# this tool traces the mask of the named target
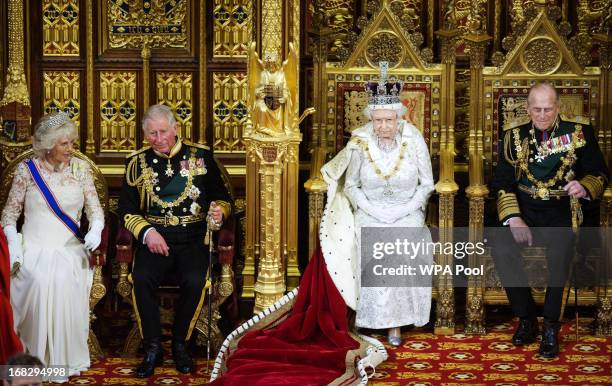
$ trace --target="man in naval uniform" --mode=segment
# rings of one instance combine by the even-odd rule
[[[526,276],[521,251],[521,246],[530,245],[535,241],[546,246],[546,255],[548,271],[547,286],[543,311],[544,322],[539,352],[541,356],[551,358],[556,356],[559,350],[558,339],[559,323],[563,292],[574,251],[574,240],[572,230],[572,215],[576,224],[580,216],[578,207],[571,208],[572,204],[600,199],[608,182],[608,171],[591,125],[562,120],[560,116],[560,101],[558,91],[549,83],[540,83],[532,87],[528,95],[527,106],[528,119],[506,127],[499,161],[492,183],[492,191],[497,195],[497,209],[500,222],[509,227],[509,231],[502,231],[493,250],[493,257],[514,314],[521,319],[512,340],[513,345],[520,346],[534,342],[539,331],[535,305]]]
[[[126,174],[119,200],[119,213],[124,225],[138,241],[132,271],[134,305],[137,311],[137,317],[144,344],[144,359],[136,370],[137,377],[144,378],[152,375],[156,366],[161,365],[163,358],[160,342],[161,330],[157,291],[165,275],[172,270],[178,274],[180,290],[173,326],[172,351],[177,370],[183,373],[190,373],[194,365],[186,347],[204,300],[208,266],[208,247],[203,244],[208,225],[216,229],[231,212],[230,196],[223,182],[220,171],[210,150],[205,146],[187,142],[177,137],[177,124],[172,112],[166,105],[153,105],[145,113],[142,123],[144,137],[150,145],[130,154],[127,159]]]

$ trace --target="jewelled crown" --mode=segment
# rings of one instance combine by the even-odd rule
[[[402,104],[400,100],[400,93],[402,89],[403,83],[397,79],[388,77],[388,62],[379,62],[380,74],[379,79],[373,79],[366,82],[364,86],[368,97],[368,107],[373,110],[378,109],[398,109],[402,107]]]

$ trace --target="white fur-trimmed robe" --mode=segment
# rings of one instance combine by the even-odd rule
[[[360,231],[362,227],[424,227],[424,211],[429,196],[433,190],[433,179],[430,159],[426,144],[418,129],[402,119],[398,122],[401,144],[389,153],[384,153],[376,146],[376,139],[371,122],[353,131],[351,140],[332,160],[323,166],[321,172],[328,186],[328,198],[320,230],[321,246],[329,272],[347,305],[357,312],[356,326],[368,328],[387,328],[413,324],[419,326],[428,323],[431,303],[431,287],[360,287]],[[403,142],[408,146],[398,172],[389,179],[390,188],[395,192],[392,197],[383,196],[386,181],[377,174],[366,153],[365,144],[374,162],[386,175],[395,167]],[[431,254],[417,256],[417,264],[432,264],[433,258]],[[391,223],[387,218],[390,212],[409,212]]]

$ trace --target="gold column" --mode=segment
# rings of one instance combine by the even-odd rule
[[[602,33],[594,34],[593,38],[599,43],[599,52],[601,68],[600,83],[600,115],[599,143],[608,165],[612,165],[612,132],[610,128],[612,124],[612,101],[612,36]],[[597,291],[596,335],[603,335],[608,336],[612,335],[612,283],[607,281],[610,276],[611,267],[607,265],[607,272],[603,272],[604,282],[600,282]],[[602,251],[608,255],[602,256],[603,260],[608,262],[612,261],[612,218],[612,182],[610,182],[604,193],[601,210],[601,221],[602,231],[607,233],[603,235]]]
[[[441,102],[441,118],[440,157],[440,168],[439,181],[435,184],[436,191],[439,195],[439,217],[440,243],[453,242],[454,197],[459,188],[454,179],[454,165],[455,147],[454,130],[455,108],[455,94],[450,91],[455,89],[449,86],[455,83],[455,58],[456,42],[460,32],[456,27],[455,19],[447,12],[449,16],[444,22],[444,29],[435,32],[441,43],[441,55],[444,66],[441,82],[441,89],[444,90]],[[441,275],[437,284],[438,296],[436,304],[436,319],[433,331],[437,334],[453,334],[455,326],[454,316],[455,310],[453,279],[452,275]],[[442,254],[437,256],[437,264],[444,266],[453,266],[453,255]]]
[[[30,133],[31,119],[31,109],[28,88],[25,75],[24,58],[24,2],[20,0],[8,0],[8,57],[9,61],[6,73],[6,79],[3,92],[3,97],[0,101],[0,124],[4,130],[4,121],[11,121],[15,123],[14,133],[8,133],[13,135],[13,140],[8,140],[3,136],[0,140],[0,148],[2,155],[0,162],[0,167],[4,167],[8,161],[28,148],[31,143]]]
[[[149,96],[150,88],[149,84],[150,80],[150,66],[151,50],[149,46],[148,41],[145,39],[142,46],[141,55],[143,64],[142,69],[143,97],[143,109],[146,110],[149,106]]]
[[[87,107],[87,132],[86,147],[85,151],[88,157],[93,158],[95,154],[94,123],[94,64],[93,41],[93,30],[94,26],[93,19],[93,0],[86,0],[86,17],[87,21],[86,32],[86,69],[87,73],[86,77],[87,89],[86,99]]]
[[[207,81],[208,77],[207,68],[207,62],[206,41],[207,37],[206,32],[206,8],[207,2],[203,0],[200,4],[199,17],[200,30],[199,43],[199,143],[206,144],[207,110],[208,106],[207,95]]]
[[[454,180],[454,158],[455,154],[454,133],[448,126],[442,126],[441,130],[440,149],[440,179],[435,186],[436,191],[439,195],[439,232],[440,243],[444,244],[453,241],[453,228],[454,196],[458,190],[458,186]],[[438,287],[438,297],[436,305],[436,319],[434,327],[435,334],[449,335],[454,333],[455,321],[454,323],[455,307],[454,299],[453,276],[444,274],[446,275],[439,276]],[[453,254],[442,254],[437,256],[437,264],[444,266],[453,266]]]
[[[326,116],[327,112],[326,106],[327,98],[327,75],[326,70],[328,41],[331,31],[327,25],[325,10],[319,0],[315,4],[315,13],[313,19],[313,30],[310,34],[313,39],[313,97],[316,110],[312,120],[311,168],[309,179],[304,185],[309,198],[309,259],[316,250],[320,223],[324,208],[325,193],[327,186],[321,177],[320,169],[325,162],[326,155],[329,150],[328,145]]]
[[[323,214],[325,202],[325,193],[327,189],[327,185],[323,179],[320,170],[325,162],[327,152],[324,147],[318,147],[313,150],[311,162],[310,178],[305,182],[304,187],[308,193],[309,223],[309,258],[311,258],[316,250],[321,220]]]
[[[481,99],[484,92],[484,84],[482,76],[482,70],[484,63],[485,49],[492,37],[481,31],[479,24],[474,24],[470,32],[464,36],[469,53],[470,61],[470,121],[468,149],[469,157],[469,185],[466,191],[469,201],[469,241],[473,243],[482,242],[484,229],[484,201],[489,192],[484,182],[483,161],[484,157],[483,138],[483,119]],[[466,297],[466,321],[465,332],[469,334],[485,334],[484,319],[484,284],[482,276],[469,275],[468,280],[468,285]],[[470,267],[480,266],[480,257],[472,253],[468,258],[468,263]]]
[[[427,23],[427,47],[433,50],[434,38],[434,23],[436,19],[435,15],[434,6],[434,0],[428,0],[427,3],[428,22]]]
[[[299,34],[287,21],[292,19],[283,17],[291,10],[291,0],[261,0],[259,8],[261,12],[261,40],[259,44],[252,43],[249,52],[248,76],[249,80],[249,105],[251,117],[243,135],[247,155],[247,206],[246,210],[247,226],[246,264],[259,255],[258,275],[254,286],[255,302],[254,312],[261,311],[272,304],[284,294],[286,288],[290,290],[297,286],[300,276],[297,257],[297,212],[299,160],[299,144],[303,138],[299,131],[298,104],[299,54],[289,40],[292,34]],[[264,67],[255,48],[261,47],[262,56],[270,59]],[[271,58],[278,58],[274,67]],[[261,99],[262,91],[268,99]]]

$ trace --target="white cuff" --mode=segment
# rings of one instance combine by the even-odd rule
[[[145,246],[146,244],[146,238],[148,234],[151,230],[155,229],[156,228],[152,227],[148,229],[147,229],[144,234],[143,237],[142,242]]]

